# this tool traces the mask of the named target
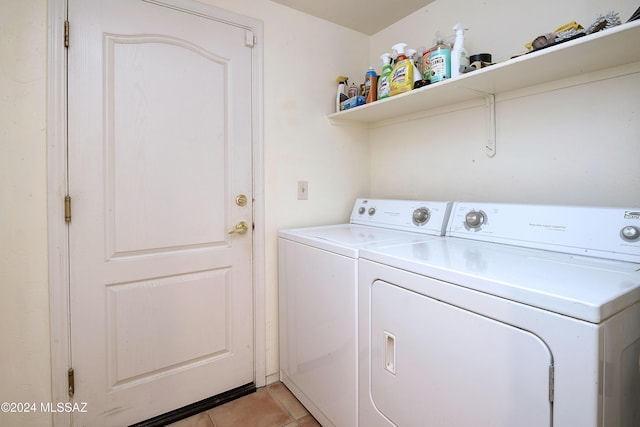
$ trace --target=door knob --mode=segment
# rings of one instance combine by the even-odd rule
[[[244,221],[240,221],[235,225],[233,229],[228,232],[228,234],[235,234],[233,233],[241,234],[245,234],[248,230],[248,224]]]

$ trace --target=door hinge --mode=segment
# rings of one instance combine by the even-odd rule
[[[74,397],[75,387],[74,381],[75,383],[74,374],[74,369],[69,367],[68,372],[68,393],[69,397]]]
[[[70,224],[71,220],[71,197],[67,194],[64,199],[64,208],[65,222]]]
[[[69,21],[67,20],[65,20],[64,25],[64,44],[65,48],[68,48],[69,46]]]
[[[257,42],[257,38],[251,30],[246,30],[245,33],[245,46],[248,47],[254,47],[254,46]]]
[[[553,403],[554,399],[554,366],[552,363],[549,367],[549,402]]]

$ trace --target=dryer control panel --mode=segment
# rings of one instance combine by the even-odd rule
[[[627,261],[640,262],[640,209],[549,205],[498,204],[494,203],[456,202],[453,207],[447,231],[448,236],[534,248]]]

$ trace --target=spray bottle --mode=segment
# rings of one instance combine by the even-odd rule
[[[381,99],[389,97],[390,91],[390,79],[393,68],[391,64],[391,56],[389,53],[385,53],[380,56],[382,66],[382,70],[378,82],[377,99]]]
[[[414,81],[413,78],[413,65],[412,61],[408,59],[405,53],[406,43],[398,43],[392,47],[397,53],[397,61],[391,74],[391,83],[390,96],[392,96],[409,91],[413,88]]]
[[[407,49],[405,54],[409,57],[408,58],[413,66],[413,84],[412,88],[420,87],[421,85],[420,83],[422,79],[421,78],[421,74],[415,62],[415,58],[414,57],[417,51],[414,49]]]
[[[344,76],[339,76],[335,79],[338,85],[336,96],[336,112],[341,112],[341,103],[349,98],[345,94],[345,88],[347,84],[348,77]]]
[[[455,77],[461,74],[464,69],[469,65],[469,58],[464,46],[464,32],[466,29],[464,25],[458,22],[453,28],[456,33],[455,42],[451,54],[451,78]]]
[[[429,55],[429,60],[431,75],[431,83],[435,83],[447,79],[451,78],[451,50],[449,45],[444,40],[440,32],[436,33],[436,43]]]

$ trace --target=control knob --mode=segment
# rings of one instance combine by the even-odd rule
[[[368,213],[371,217],[372,216],[375,214],[376,210],[374,207],[370,207],[372,208],[369,208]]]
[[[621,237],[625,240],[630,241],[637,240],[640,236],[640,228],[639,228],[635,226],[626,226],[624,227],[623,227],[620,233]]]
[[[364,214],[366,210],[365,207],[361,207],[358,209],[358,213],[361,215]]]
[[[486,214],[481,211],[471,211],[466,214],[465,219],[465,225],[470,228],[475,229],[480,228],[486,221]]]
[[[421,207],[414,210],[412,215],[413,223],[418,226],[421,226],[425,224],[429,221],[430,217],[430,212],[428,208],[424,207]]]

